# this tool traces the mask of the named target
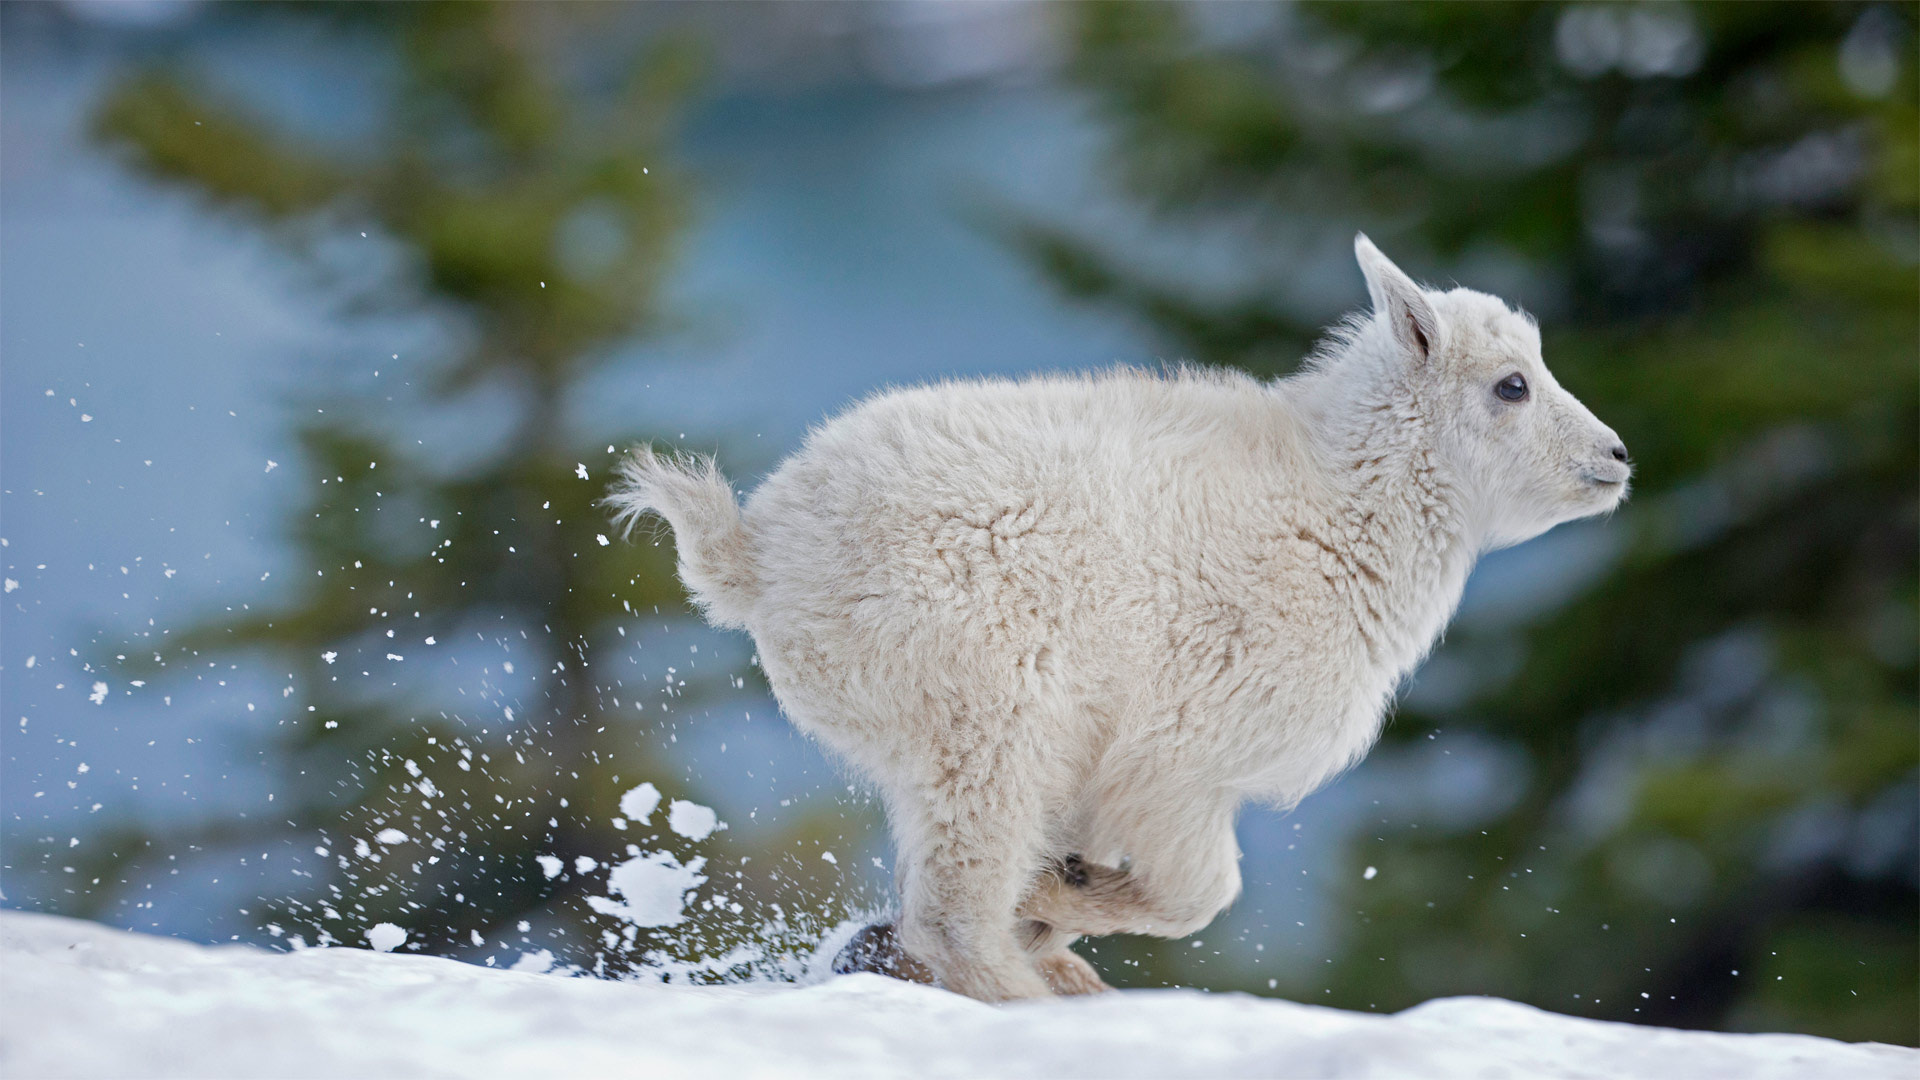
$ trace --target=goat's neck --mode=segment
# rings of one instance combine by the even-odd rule
[[[1465,490],[1433,445],[1428,417],[1417,398],[1396,397],[1362,403],[1325,419],[1321,443],[1331,481],[1326,513],[1330,545],[1350,573],[1342,584],[1373,665],[1395,682],[1425,655],[1456,607],[1478,549]]]

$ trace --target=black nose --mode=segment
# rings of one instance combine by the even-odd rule
[[[1611,454],[1614,459],[1623,463],[1628,461],[1628,452],[1626,448],[1623,444],[1617,443],[1611,448]]]

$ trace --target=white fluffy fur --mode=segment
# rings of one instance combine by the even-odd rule
[[[1375,740],[1392,693],[1443,630],[1478,554],[1617,505],[1629,474],[1618,438],[1547,373],[1534,322],[1484,293],[1423,291],[1361,236],[1355,247],[1375,308],[1336,331],[1300,374],[1273,382],[1195,370],[955,382],[875,395],[821,427],[741,507],[711,461],[633,456],[611,500],[625,521],[655,510],[675,529],[682,579],[716,625],[746,628],[790,720],[844,758],[882,792],[899,849],[902,946],[952,989],[990,1001],[1045,994],[1073,935],[1121,931],[1181,937],[1205,925],[1239,893],[1235,813],[1250,798],[1291,806],[1359,759]],[[1531,396],[1511,404],[1494,390],[1512,372],[1525,377]]]

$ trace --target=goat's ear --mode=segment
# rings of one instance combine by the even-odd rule
[[[1356,258],[1365,278],[1376,315],[1386,321],[1396,342],[1415,363],[1424,363],[1440,346],[1440,325],[1436,314],[1424,291],[1377,248],[1364,233],[1358,233],[1354,242]]]

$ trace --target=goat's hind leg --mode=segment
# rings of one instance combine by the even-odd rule
[[[934,781],[917,790],[892,793],[889,800],[904,880],[898,943],[907,954],[923,962],[946,988],[988,1002],[1050,995],[1051,991],[1016,936],[1016,907],[1030,886],[1041,840],[1039,810],[1030,778],[1018,776],[991,746],[973,745],[966,753],[947,755]]]
[[[911,982],[932,984],[935,980],[930,970],[900,947],[895,926],[891,923],[877,923],[861,928],[833,958],[830,969],[836,974],[850,974],[858,972],[876,973]]]

